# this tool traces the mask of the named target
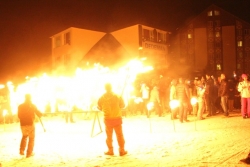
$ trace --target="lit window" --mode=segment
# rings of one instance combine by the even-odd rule
[[[220,11],[215,10],[214,13],[215,17],[216,16],[220,15]]]
[[[238,41],[237,44],[238,47],[242,47],[243,43],[242,45],[242,41]]]
[[[219,38],[220,36],[220,32],[215,32],[215,37]]]
[[[208,11],[207,14],[208,16],[212,16],[213,15],[212,11]]]
[[[219,72],[221,69],[221,65],[219,64],[218,65],[217,63],[216,68]]]
[[[64,34],[64,44],[69,44],[70,46],[70,32],[68,32]]]
[[[191,39],[192,38],[192,34],[188,34],[188,39]]]
[[[61,36],[59,36],[55,38],[55,47],[57,47],[61,46]]]

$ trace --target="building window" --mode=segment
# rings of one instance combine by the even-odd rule
[[[242,47],[243,43],[242,45],[242,41],[238,41],[237,44],[238,47]]]
[[[150,40],[153,41],[154,41],[154,32],[153,31],[149,31],[150,33]]]
[[[165,33],[163,33],[163,42],[166,43],[167,41],[167,34]]]
[[[215,21],[215,26],[218,27],[220,27],[220,21],[218,20]]]
[[[70,32],[68,32],[64,34],[64,43],[65,45],[68,44],[70,45]]]
[[[207,16],[212,16],[213,15],[212,11],[208,11],[207,14]]]
[[[241,64],[238,63],[237,65],[237,69],[241,69]]]
[[[208,27],[213,27],[213,21],[208,21]]]
[[[237,29],[237,34],[238,36],[242,36],[242,30],[241,29]]]
[[[216,66],[216,70],[219,71],[221,71],[221,64],[217,64]]]
[[[220,32],[215,32],[215,37],[218,38],[220,37]]]
[[[60,47],[61,45],[61,36],[57,36],[59,37],[55,37],[55,45],[54,43],[55,47]]]
[[[188,34],[188,39],[191,39],[192,38],[192,34]]]
[[[220,53],[216,53],[215,56],[216,59],[221,59],[221,54]]]
[[[157,36],[158,40],[157,38],[158,42],[162,43],[166,43],[166,33],[158,32],[157,31]]]
[[[158,42],[163,42],[163,34],[159,32],[157,32],[158,36]]]
[[[219,16],[220,15],[220,11],[216,10],[215,9],[214,14],[215,16]]]
[[[245,29],[244,31],[244,35],[250,35],[250,29]]]
[[[243,58],[243,53],[241,52],[238,53],[239,57],[239,58]]]
[[[246,52],[246,57],[249,58],[250,58],[250,52]]]
[[[144,40],[149,40],[150,39],[150,35],[149,30],[145,29],[144,28],[142,32],[144,33],[142,35]]]

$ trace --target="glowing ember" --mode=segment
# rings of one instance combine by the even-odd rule
[[[7,114],[8,112],[5,108],[3,111],[3,116],[4,118]]]
[[[154,103],[153,102],[149,102],[147,105],[147,109],[150,110],[152,110],[154,107]]]
[[[198,101],[197,98],[193,97],[191,99],[191,105],[195,105]]]
[[[171,100],[169,103],[171,109],[173,109],[177,108],[180,104],[178,100]]]

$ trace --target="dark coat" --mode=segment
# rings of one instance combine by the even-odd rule
[[[224,78],[222,81],[221,79],[221,83],[218,91],[218,96],[222,97],[223,96],[228,96],[229,94],[228,83]]]

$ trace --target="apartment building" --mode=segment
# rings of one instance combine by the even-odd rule
[[[202,72],[209,71],[216,75],[220,75],[220,73],[225,73],[229,77],[233,77],[234,70],[238,75],[245,73],[250,73],[250,24],[228,12],[215,5],[212,5],[205,9],[202,13],[186,23],[177,31],[173,41],[171,42],[172,48],[172,54],[178,57],[178,59],[185,61],[185,64],[189,64],[193,71],[198,71]]]

